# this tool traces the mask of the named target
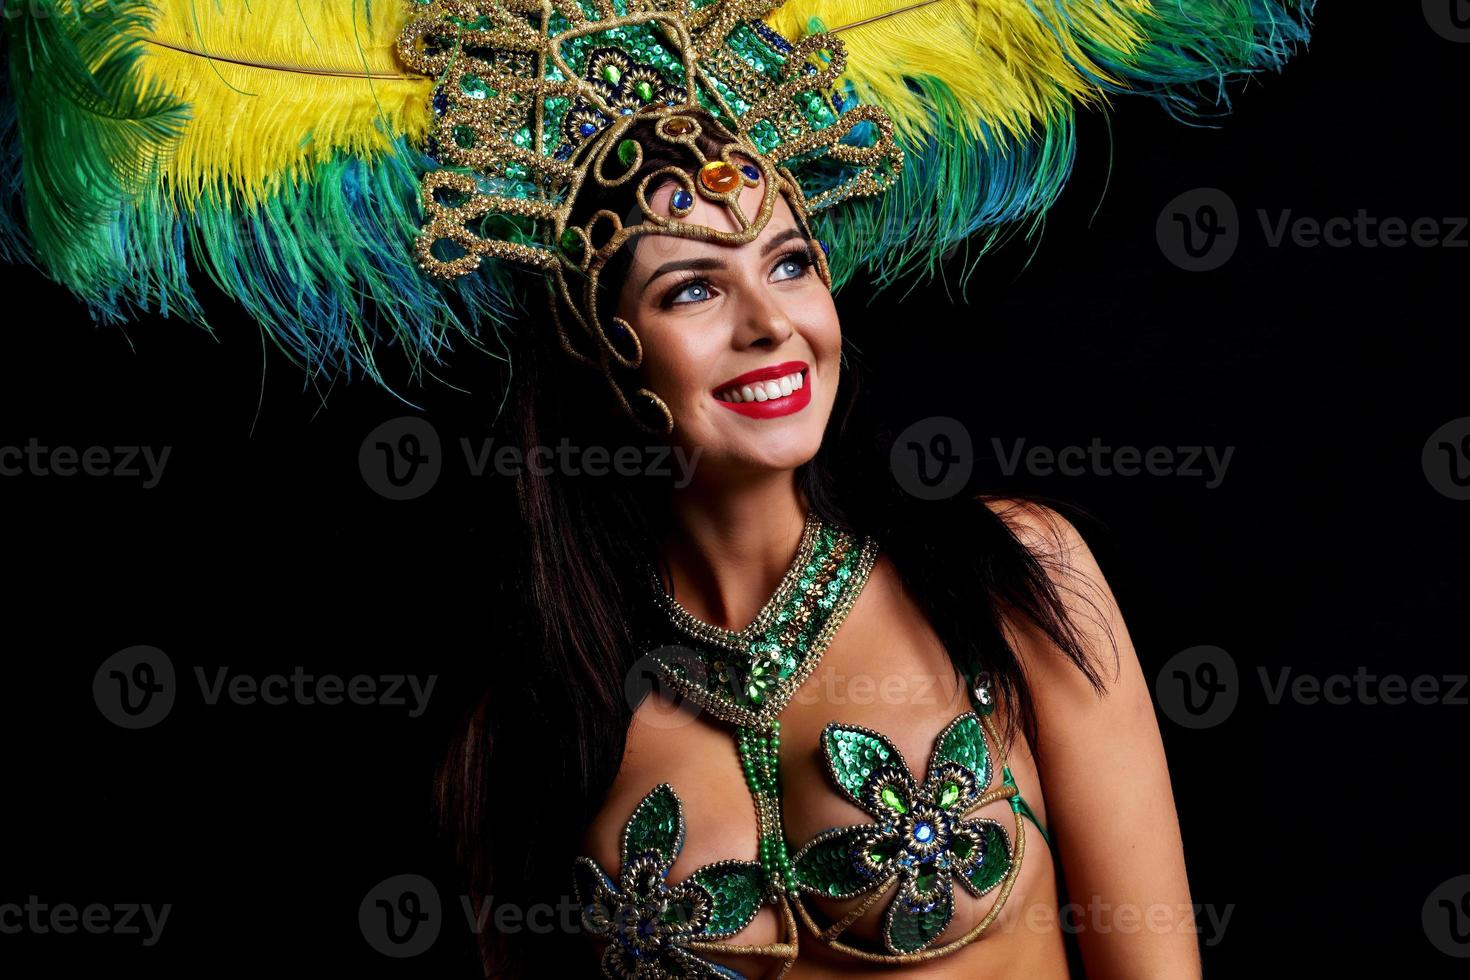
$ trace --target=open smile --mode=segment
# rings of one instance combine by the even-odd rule
[[[751,371],[725,382],[713,391],[713,397],[730,410],[751,418],[770,418],[788,415],[805,408],[811,401],[808,364],[801,361],[790,361]]]

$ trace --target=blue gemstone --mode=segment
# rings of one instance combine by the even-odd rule
[[[572,150],[571,145],[562,145],[555,151],[554,158],[559,161],[564,161],[570,157]]]
[[[915,824],[912,832],[915,839],[921,843],[927,843],[934,837],[934,830],[931,824],[922,821]]]
[[[758,180],[760,176],[760,173],[758,169],[752,165],[746,164],[741,166],[741,169],[745,176],[752,180]]]
[[[830,256],[830,248],[824,240],[818,239],[818,243],[823,251],[824,255]]]
[[[584,121],[579,126],[579,132],[584,136],[589,136],[598,130],[596,126],[589,122]]]
[[[442,116],[448,110],[448,98],[442,90],[436,90],[432,100],[432,108],[435,113]]]
[[[675,191],[672,200],[673,207],[677,210],[685,210],[693,206],[693,196],[686,190],[681,188]]]
[[[620,111],[622,115],[623,114],[631,114],[635,111],[629,107],[622,107]]]

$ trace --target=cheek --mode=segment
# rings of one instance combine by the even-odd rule
[[[644,383],[667,400],[702,394],[707,379],[717,367],[721,351],[718,339],[709,331],[680,330],[667,325],[645,325],[639,336],[644,346],[644,361],[640,373]]]
[[[831,294],[816,280],[818,286],[811,291],[811,296],[803,301],[801,312],[802,316],[801,322],[806,325],[803,332],[817,357],[835,357],[840,353],[842,336],[838,314]]]

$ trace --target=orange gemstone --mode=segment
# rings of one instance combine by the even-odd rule
[[[665,131],[670,134],[675,135],[682,135],[690,132],[694,129],[692,121],[684,117],[675,116],[670,118],[665,124]]]
[[[733,190],[741,185],[742,181],[740,173],[735,166],[725,161],[712,161],[703,165],[699,172],[699,178],[702,185],[709,190],[716,193],[723,193]]]

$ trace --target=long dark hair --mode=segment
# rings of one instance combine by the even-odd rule
[[[554,468],[524,468],[515,488],[523,528],[519,552],[508,565],[515,581],[497,621],[515,646],[497,656],[488,688],[469,712],[438,776],[438,811],[477,909],[484,902],[556,909],[556,928],[498,931],[489,925],[480,932],[480,952],[488,976],[513,977],[585,971],[590,944],[565,937],[571,863],[586,827],[603,802],[620,765],[634,705],[625,683],[640,655],[634,612],[647,604],[642,575],[670,518],[668,477],[574,474]],[[1010,524],[977,499],[959,496],[940,502],[921,501],[901,490],[888,467],[891,434],[858,395],[865,369],[855,348],[844,339],[842,376],[834,410],[820,451],[798,471],[799,488],[822,518],[876,538],[939,635],[962,678],[987,669],[1012,721],[1034,745],[1036,712],[1001,617],[1022,616],[1036,625],[1101,691],[1101,678],[1048,573],[1048,559],[1024,546]],[[517,377],[499,424],[503,439],[528,453],[536,446],[644,446],[651,443],[614,410],[597,376],[569,361],[545,328],[522,330],[512,355]]]

